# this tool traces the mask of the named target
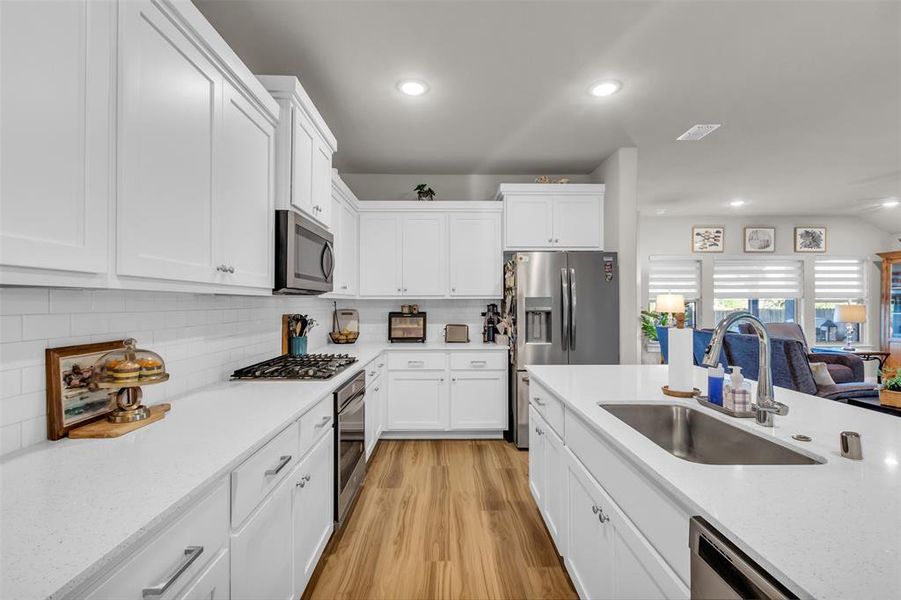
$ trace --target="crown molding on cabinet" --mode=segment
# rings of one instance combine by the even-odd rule
[[[302,86],[297,77],[293,76],[271,75],[257,75],[256,77],[261,84],[274,98],[294,100],[302,109],[312,122],[323,139],[329,146],[334,154],[337,150],[337,140],[316,108],[312,100]]]
[[[495,201],[414,201],[360,201],[358,211],[363,212],[429,212],[452,213],[493,212],[499,213],[503,212],[503,203]]]
[[[558,184],[550,183],[548,184],[501,184],[496,195],[496,200],[502,200],[505,194],[530,195],[583,194],[604,194],[605,190],[605,184],[580,184],[576,183],[564,184]]]

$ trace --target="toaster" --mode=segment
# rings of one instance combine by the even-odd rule
[[[444,331],[445,335],[445,342],[450,343],[467,343],[470,341],[469,336],[469,327],[465,324],[447,324]]]

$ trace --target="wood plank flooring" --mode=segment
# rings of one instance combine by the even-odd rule
[[[309,600],[406,599],[562,599],[577,598],[528,489],[528,454],[503,441],[382,441],[371,462],[365,485],[353,513],[342,532],[333,539],[303,597]]]

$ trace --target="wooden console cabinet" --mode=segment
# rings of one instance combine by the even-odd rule
[[[885,367],[893,370],[901,367],[901,251],[878,253],[882,260],[881,291],[881,320],[880,333],[882,350],[891,353],[886,362]]]

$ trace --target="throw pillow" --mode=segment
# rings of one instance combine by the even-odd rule
[[[823,387],[835,385],[835,382],[828,370],[826,363],[818,362],[811,362],[810,365],[814,380],[817,386],[821,388]]]

